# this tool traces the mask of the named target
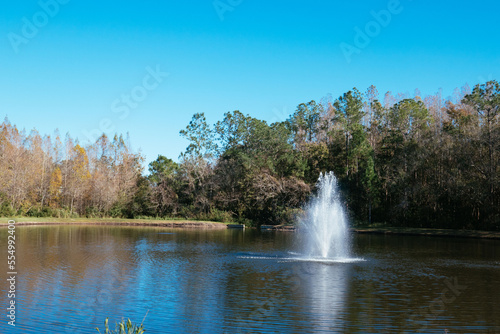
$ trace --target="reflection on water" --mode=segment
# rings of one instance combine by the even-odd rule
[[[272,333],[277,332],[306,333],[445,333],[491,333],[500,332],[500,273],[499,269],[500,247],[499,241],[412,237],[358,235],[353,237],[353,252],[358,259],[340,262],[304,258],[295,252],[297,235],[289,233],[259,233],[255,231],[191,231],[154,228],[89,226],[45,226],[41,227],[17,227],[18,287],[18,325],[13,332],[5,321],[0,322],[0,333],[93,333],[95,327],[102,327],[107,316],[112,323],[124,317],[140,323],[147,314],[145,322],[147,333],[242,333],[249,332]],[[2,279],[0,303],[6,305],[7,283]],[[0,229],[0,240],[6,240],[6,229]],[[0,257],[7,258],[6,247],[1,247]]]
[[[350,266],[342,264],[327,266],[316,263],[312,263],[308,265],[303,265],[305,268],[302,275],[304,282],[303,286],[304,290],[304,296],[308,296],[307,300],[306,309],[309,309],[311,314],[310,323],[315,332],[330,332],[339,331],[343,326],[343,310],[345,310],[345,304],[348,286]]]

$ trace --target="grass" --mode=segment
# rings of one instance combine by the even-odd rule
[[[82,223],[80,224],[91,223],[135,223],[156,223],[175,222],[179,223],[192,222],[204,222],[209,223],[228,224],[210,221],[203,221],[180,219],[136,219],[114,218],[65,218],[43,217],[9,217],[11,218],[2,217],[0,220],[0,224],[7,224],[9,220],[15,220],[15,222],[26,222],[49,223],[68,223],[75,224]]]
[[[142,321],[140,325],[138,325],[132,324],[131,320],[129,319],[126,321],[122,319],[121,323],[116,323],[115,326],[115,330],[110,330],[108,322],[108,318],[106,318],[105,323],[105,330],[103,334],[141,334],[145,332],[144,326]],[[97,332],[101,333],[99,329],[100,328],[96,328]],[[143,322],[145,318],[146,317],[144,317]]]

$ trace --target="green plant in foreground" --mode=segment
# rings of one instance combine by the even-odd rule
[[[110,330],[109,327],[108,322],[108,318],[106,318],[105,323],[105,330],[104,334],[141,334],[145,332],[145,330],[142,323],[138,326],[134,324],[133,325],[130,319],[129,319],[125,322],[124,318],[120,323],[116,323],[115,328],[115,330]],[[101,333],[98,327],[96,330],[100,333]]]

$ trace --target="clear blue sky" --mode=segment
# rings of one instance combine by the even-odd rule
[[[204,112],[210,124],[220,120],[225,112],[236,110],[269,121],[283,120],[299,104],[331,94],[334,98],[354,87],[362,91],[374,83],[382,95],[387,91],[412,93],[418,87],[425,96],[442,88],[444,96],[451,95],[454,88],[500,78],[500,37],[498,23],[499,1],[476,1],[472,2],[407,0],[395,1],[264,1],[258,0],[152,1],[127,1],[59,0],[57,8],[52,0],[35,1],[4,1],[0,14],[0,116],[7,116],[12,123],[27,130],[36,128],[43,134],[52,134],[55,128],[87,142],[84,132],[99,129],[100,123],[118,133],[129,132],[133,147],[142,151],[148,163],[161,154],[176,160],[188,143],[178,135],[196,112]],[[358,51],[346,57],[340,45],[356,47]],[[148,73],[158,70],[170,75],[161,75],[158,82]],[[356,35],[368,28],[368,41]],[[133,93],[136,100],[125,102],[122,97]],[[372,12],[381,13],[377,24]]]

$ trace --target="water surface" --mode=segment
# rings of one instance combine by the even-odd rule
[[[8,325],[5,315],[0,323],[0,333],[98,333],[93,328],[102,327],[107,316],[112,323],[124,317],[140,323],[146,314],[145,326],[148,333],[413,333],[500,333],[500,242],[490,240],[371,235],[353,235],[353,255],[365,261],[326,262],[298,260],[301,251],[294,233],[227,230],[189,230],[137,227],[83,226],[48,226],[22,227],[16,228],[17,238],[18,280],[17,286],[18,320],[15,331]],[[1,258],[6,259],[6,229],[0,229]],[[7,283],[2,279],[0,304],[6,306]]]

